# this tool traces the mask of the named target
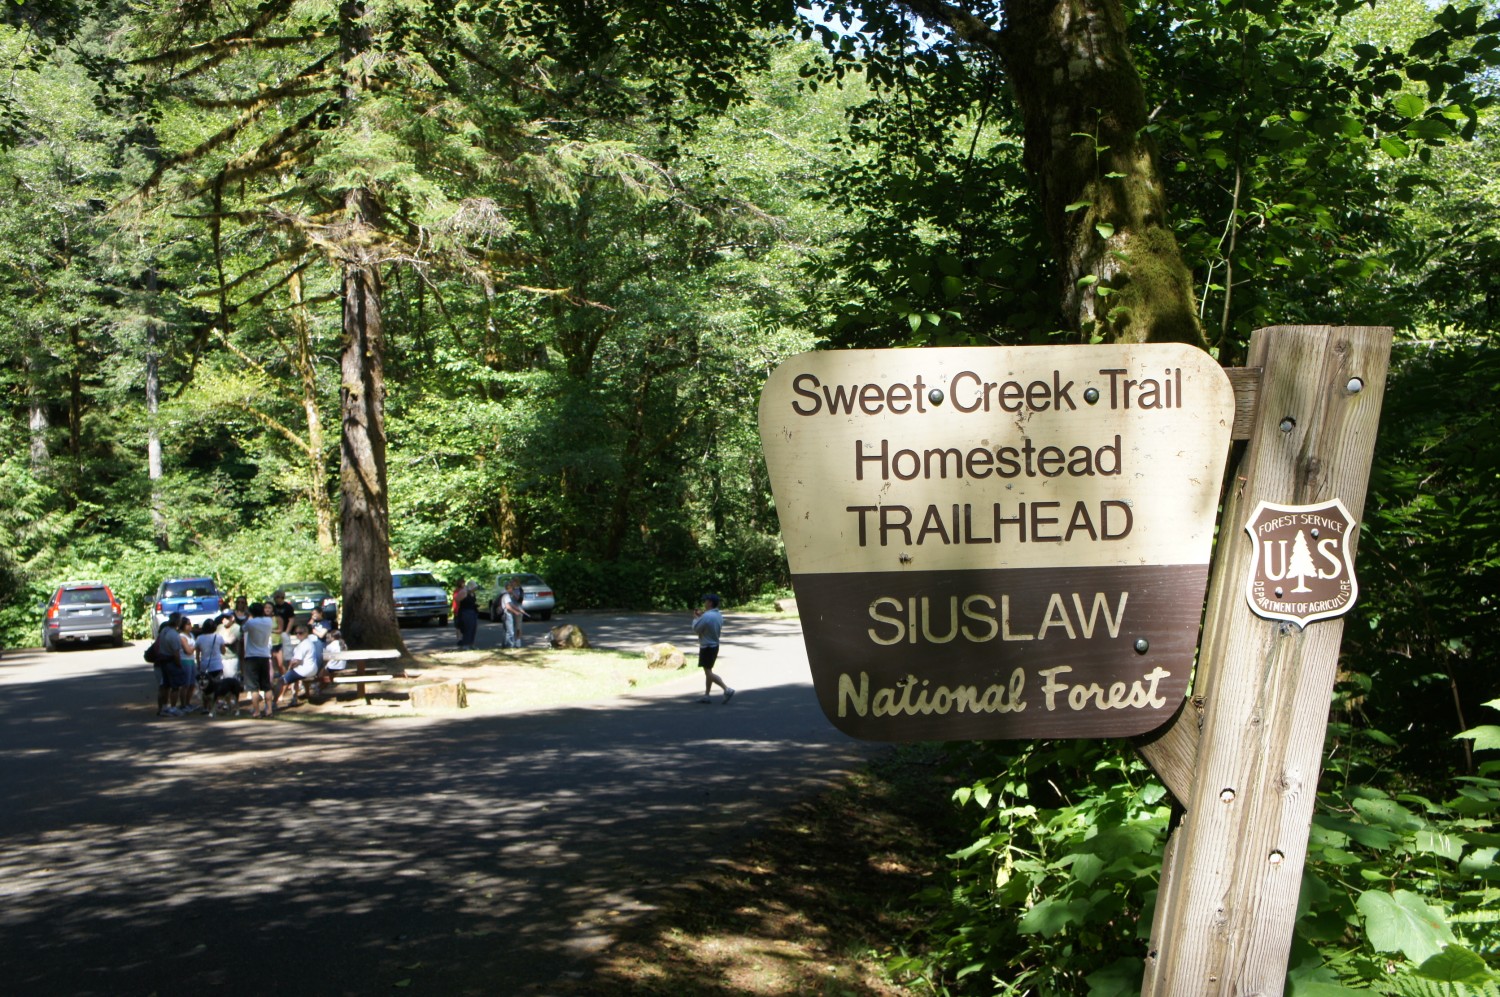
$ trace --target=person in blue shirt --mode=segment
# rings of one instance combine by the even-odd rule
[[[713,684],[724,690],[723,702],[727,704],[735,694],[735,690],[727,685],[713,670],[719,651],[723,619],[719,609],[720,599],[718,595],[706,593],[703,597],[703,607],[694,611],[693,629],[699,640],[699,666],[703,669],[705,682],[705,693],[697,702],[709,703]]]

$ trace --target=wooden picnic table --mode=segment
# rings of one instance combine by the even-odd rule
[[[367,662],[377,660],[387,660],[399,657],[399,651],[392,649],[343,650],[330,661],[354,662],[356,667],[353,675],[337,674],[332,677],[333,684],[354,684],[367,705],[372,702],[366,687],[370,684],[376,684],[393,680],[396,676],[392,673],[375,674],[367,672]]]

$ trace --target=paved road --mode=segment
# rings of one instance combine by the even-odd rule
[[[773,813],[852,770],[875,750],[837,733],[816,708],[796,622],[728,616],[720,671],[742,693],[729,705],[697,705],[700,672],[626,699],[495,717],[311,722],[155,718],[150,675],[137,650],[7,653],[0,665],[0,977],[6,994],[546,994],[557,980],[586,972],[589,958],[620,924],[650,908],[663,890],[760,828]],[[598,646],[628,648],[687,635],[686,615],[574,615]],[[451,629],[406,632],[413,647],[447,643]],[[497,643],[499,627],[485,623],[481,643]]]

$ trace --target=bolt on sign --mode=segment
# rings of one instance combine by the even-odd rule
[[[1252,538],[1253,554],[1245,593],[1252,611],[1263,618],[1287,620],[1303,626],[1313,621],[1340,616],[1347,612],[1359,595],[1350,549],[1354,520],[1338,498],[1320,505],[1281,505],[1260,501],[1245,528]]]
[[[793,356],[773,372],[761,396],[760,427],[818,698],[829,720],[851,736],[887,741],[1126,736],[1144,733],[1169,720],[1186,693],[1201,621],[1220,487],[1234,412],[1233,390],[1223,370],[1202,350],[1175,344],[828,351]]]

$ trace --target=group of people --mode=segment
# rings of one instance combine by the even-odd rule
[[[457,649],[473,651],[477,637],[478,621],[477,581],[459,579],[451,599],[451,614],[458,632]],[[504,626],[501,648],[523,648],[522,620],[528,618],[522,606],[524,593],[517,581],[512,579],[506,582],[499,596],[490,607],[492,620],[497,613]]]
[[[338,659],[344,648],[342,636],[320,608],[313,608],[309,622],[296,622],[293,608],[280,590],[270,600],[249,605],[244,597],[236,599],[233,609],[198,626],[180,613],[172,613],[159,629],[147,658],[152,661],[158,685],[157,716],[179,717],[202,712],[214,717],[220,709],[238,710],[241,693],[250,694],[251,717],[272,717],[289,693],[288,707],[330,683],[344,664]],[[723,689],[723,702],[727,703],[736,693],[714,671],[723,623],[718,595],[708,594],[694,614],[693,629],[699,641],[699,663],[706,684],[700,702],[708,703],[714,685]],[[478,626],[477,584],[460,580],[452,596],[452,610],[459,629],[459,648],[473,649]],[[507,583],[492,608],[504,622],[503,648],[522,648],[523,592],[514,580]]]
[[[270,600],[250,604],[241,596],[230,610],[197,626],[182,614],[172,613],[159,629],[149,653],[158,683],[157,716],[179,717],[202,712],[214,717],[221,708],[238,712],[241,693],[249,694],[252,717],[270,717],[284,705],[296,705],[300,694],[309,696],[327,683],[343,665],[339,658],[345,645],[334,621],[315,607],[308,622],[299,622],[284,592],[277,591]]]

